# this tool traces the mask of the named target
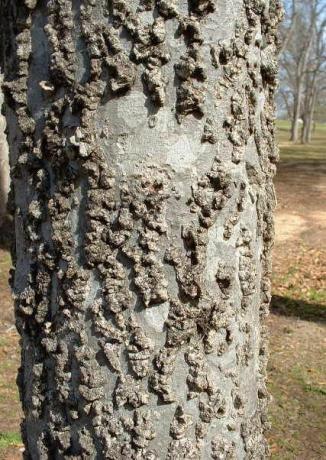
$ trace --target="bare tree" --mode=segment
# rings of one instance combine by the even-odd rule
[[[309,6],[305,5],[301,5],[301,12],[300,19],[296,18],[296,27],[295,38],[292,43],[292,54],[290,62],[293,60],[294,66],[294,70],[293,81],[294,85],[293,112],[291,131],[291,141],[296,142],[299,140],[299,121],[301,117],[302,104],[304,99],[304,87],[308,62],[313,42],[313,35],[316,18],[315,15],[315,8],[317,1],[313,0]],[[306,23],[306,17],[305,16],[308,8],[308,20]]]
[[[322,94],[325,88],[326,66],[326,17],[323,18],[326,7],[326,5],[322,5],[322,8],[317,12],[317,16],[315,24],[313,47],[306,74],[305,89],[305,98],[303,108],[303,126],[301,139],[302,143],[307,143],[311,142],[313,123],[315,108],[318,96]]]
[[[321,88],[322,80],[321,76],[325,65],[325,54],[324,49],[325,43],[325,0],[294,0],[286,3],[287,19],[282,28],[283,43],[281,61],[281,88],[279,93],[291,121],[291,141],[296,142],[301,141],[306,142],[310,139],[313,114],[317,95]],[[300,136],[301,119],[303,123],[303,128]]]
[[[296,29],[297,21],[297,0],[292,0],[290,1],[285,1],[286,11],[285,19],[282,24],[282,27],[280,27],[281,44],[280,52],[281,54],[286,51],[293,36]]]
[[[149,0],[95,0],[71,1],[1,0],[0,7],[7,119],[11,159],[16,232],[15,271],[13,278],[17,326],[22,338],[22,365],[18,379],[24,413],[23,434],[27,458],[134,459],[262,459],[266,457],[265,437],[267,393],[265,383],[267,349],[264,323],[270,299],[271,251],[273,236],[274,191],[272,181],[278,156],[274,140],[274,94],[277,82],[277,27],[283,12],[279,1]]]

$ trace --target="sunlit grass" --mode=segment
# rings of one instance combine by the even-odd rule
[[[0,432],[0,449],[5,449],[9,447],[21,446],[22,442],[20,433],[16,432]]]
[[[326,124],[317,124],[313,136],[311,144],[293,144],[290,140],[290,122],[285,120],[278,120],[276,123],[278,130],[277,136],[280,148],[280,156],[282,162],[294,161],[307,162],[317,162],[326,161]]]

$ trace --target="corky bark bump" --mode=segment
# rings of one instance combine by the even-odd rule
[[[15,217],[16,247],[12,280],[18,329],[22,338],[22,364],[18,378],[25,418],[22,426],[26,458],[141,459],[261,459],[267,457],[265,439],[267,393],[265,383],[267,353],[265,321],[269,306],[274,197],[272,180],[277,159],[274,137],[274,97],[277,73],[277,26],[283,12],[279,0],[47,0],[1,0],[2,59],[5,72],[6,113],[11,154],[12,201]]]

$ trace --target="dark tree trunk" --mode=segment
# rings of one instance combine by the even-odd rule
[[[5,132],[5,119],[0,112],[0,229],[6,216],[7,212],[7,202],[9,190],[10,182],[9,172],[9,168],[8,147]],[[0,90],[0,110],[3,103],[3,99],[1,89]],[[2,82],[2,78],[0,75],[0,83]]]
[[[303,85],[304,84],[300,83],[297,88],[296,93],[294,100],[293,113],[291,125],[291,133],[290,140],[295,143],[299,142],[300,137],[301,115],[302,111],[303,93]]]
[[[313,126],[315,109],[317,96],[316,85],[315,78],[311,83],[310,87],[308,86],[306,99],[305,106],[305,111],[303,120],[303,124],[302,135],[301,140],[303,144],[307,144],[311,142],[312,138]]]

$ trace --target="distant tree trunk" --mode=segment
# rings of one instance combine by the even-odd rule
[[[312,88],[310,88],[307,98],[305,106],[305,111],[303,119],[303,124],[301,141],[304,145],[310,143],[312,139],[313,125],[315,109],[317,96],[315,84],[312,84]]]
[[[271,250],[273,239],[273,210],[275,202],[272,180],[278,155],[274,140],[274,96],[277,72],[277,26],[283,11],[278,2],[192,0],[179,2],[172,0],[102,0],[67,1],[2,0],[0,10],[9,137],[15,207],[16,247],[14,258],[16,268],[12,283],[16,304],[17,327],[22,337],[22,366],[18,377],[24,413],[23,434],[27,458],[142,459],[262,459],[267,456],[265,439],[267,394],[265,383],[267,351],[264,321],[270,300]]]
[[[1,114],[1,108],[3,103],[3,99],[2,94],[0,88],[0,227],[7,212],[7,202],[10,183],[9,168],[8,147],[5,132],[5,118]],[[0,75],[0,83],[2,82],[2,78]]]
[[[315,36],[316,23],[318,15],[318,10],[320,6],[318,1],[314,0],[311,2],[305,3],[301,6],[309,7],[307,11],[304,7],[301,14],[307,14],[309,18],[303,17],[301,21],[295,20],[296,34],[298,41],[290,58],[290,67],[293,67],[294,71],[294,87],[293,89],[294,93],[293,116],[291,122],[291,135],[290,140],[296,144],[300,139],[300,134],[299,130],[300,124],[300,118],[302,118],[303,105],[305,93],[305,83],[307,76],[309,61],[312,50],[314,44]],[[303,27],[306,22],[307,28]]]
[[[291,96],[289,93],[288,95],[286,91],[282,91],[282,88],[279,88],[279,93],[282,98],[284,104],[285,104],[287,119],[291,120],[292,118],[293,110],[292,106],[293,104],[291,99],[290,101]]]
[[[300,130],[301,121],[300,123],[301,117],[301,112],[303,96],[304,96],[303,91],[303,86],[301,82],[297,87],[296,93],[294,97],[293,114],[291,124],[291,135],[290,140],[295,143],[297,143],[299,139],[300,134]]]

